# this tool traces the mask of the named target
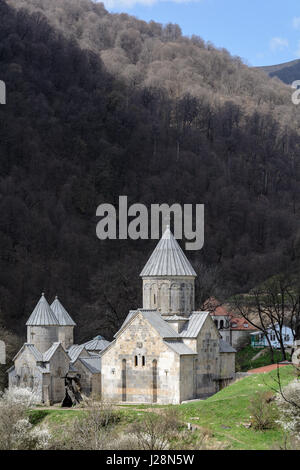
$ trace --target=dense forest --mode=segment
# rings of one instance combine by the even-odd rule
[[[110,339],[130,309],[141,305],[141,284],[138,275],[155,245],[155,241],[99,241],[96,236],[96,208],[102,202],[117,204],[119,195],[128,195],[129,203],[205,203],[205,245],[202,251],[187,253],[199,275],[197,307],[211,294],[224,298],[236,292],[243,292],[277,272],[296,269],[300,258],[300,168],[298,118],[290,99],[290,90],[278,80],[269,78],[264,72],[251,69],[225,51],[216,49],[197,37],[185,38],[177,25],[148,24],[126,15],[110,15],[101,4],[88,1],[52,0],[0,1],[0,78],[7,84],[7,104],[0,106],[0,159],[0,325],[20,337],[25,335],[25,323],[43,290],[50,302],[56,293],[78,324],[76,341],[83,341],[100,333]]]

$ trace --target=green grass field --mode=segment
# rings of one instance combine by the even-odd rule
[[[248,429],[243,426],[243,423],[248,423],[250,419],[249,405],[252,397],[259,391],[271,391],[276,385],[275,381],[277,370],[263,374],[256,374],[242,379],[224,389],[215,395],[204,401],[180,405],[186,419],[212,431],[213,436],[216,440],[221,442],[231,449],[241,449],[260,450],[269,449],[274,446],[283,441],[284,436],[281,429],[263,431],[256,431],[250,428]],[[292,366],[288,366],[280,369],[280,374],[282,385],[285,385],[295,378]],[[199,417],[199,420],[190,420],[194,417]]]
[[[220,448],[236,450],[265,450],[274,448],[284,441],[284,433],[280,428],[266,431],[256,431],[251,428],[247,428],[242,424],[249,423],[250,419],[249,405],[256,392],[265,391],[271,391],[277,386],[275,381],[277,370],[263,374],[257,374],[241,379],[208,399],[175,406],[179,409],[184,423],[190,422],[197,426],[197,430],[193,431],[192,441],[197,442],[204,430],[211,437],[212,447],[218,448],[218,442]],[[63,434],[64,426],[70,423],[75,418],[81,416],[85,413],[84,409],[38,409],[30,410],[30,419],[33,424],[45,423],[55,435]],[[124,427],[136,419],[142,420],[145,412],[150,408],[157,413],[163,406],[150,407],[145,405],[119,406],[121,419],[119,426]],[[287,366],[280,369],[280,375],[283,386],[295,378],[293,366]],[[178,443],[180,449],[180,435]]]

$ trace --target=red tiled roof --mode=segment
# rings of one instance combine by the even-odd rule
[[[231,330],[238,331],[255,331],[258,329],[251,325],[248,321],[241,317],[235,316],[226,308],[226,305],[222,305],[222,303],[215,298],[211,297],[206,301],[203,308],[208,310],[212,316],[226,316],[230,318]],[[232,324],[237,324],[233,328]],[[244,326],[246,324],[249,326]]]
[[[226,309],[224,306],[218,306],[215,310],[210,313],[214,316],[230,316],[230,314]]]
[[[204,310],[208,310],[213,316],[229,316],[229,312],[226,309],[224,305],[222,305],[222,302],[221,302],[216,299],[212,297],[208,299],[207,299],[204,304]]]
[[[234,330],[257,331],[257,328],[256,328],[248,322],[248,321],[241,317],[234,317],[232,314],[230,319],[231,329]],[[238,326],[233,326],[231,325],[235,324]],[[246,324],[249,326],[244,326]]]

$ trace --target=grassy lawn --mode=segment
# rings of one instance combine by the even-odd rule
[[[58,438],[63,438],[66,426],[71,424],[77,418],[83,417],[86,412],[86,409],[74,408],[60,408],[56,407],[44,409],[40,409],[38,407],[33,409],[29,410],[29,420],[34,425],[46,425],[53,435]],[[118,407],[118,413],[120,417],[120,421],[118,424],[118,429],[123,429],[132,422],[142,420],[144,413],[139,411],[140,407],[133,407],[132,405],[127,407]],[[149,406],[145,406],[144,409],[149,409]]]
[[[192,423],[198,427],[191,435],[190,441],[196,442],[204,431],[211,436],[211,442],[220,443],[220,447],[235,450],[240,449],[259,450],[270,449],[283,441],[283,433],[281,429],[268,430],[263,432],[248,428],[242,424],[249,423],[250,419],[249,405],[252,397],[259,391],[269,391],[276,386],[275,380],[277,372],[276,370],[265,374],[256,374],[242,379],[233,384],[206,400],[179,405],[174,405],[180,410],[183,421]],[[64,426],[77,417],[83,416],[86,411],[82,409],[36,409],[30,411],[30,419],[33,424],[45,423],[56,436],[63,436]],[[118,407],[121,419],[118,427],[125,429],[128,424],[136,420],[143,420],[144,413],[150,411],[157,412],[165,406],[129,405]],[[287,366],[280,369],[280,375],[283,386],[295,378],[292,366]],[[178,445],[180,449],[180,436],[179,435]]]
[[[265,352],[258,358],[253,361],[252,362],[252,358],[256,356],[260,352],[260,348],[253,348],[250,344],[240,351],[237,352],[236,357],[236,365],[238,371],[245,371],[261,367],[282,361],[282,355],[281,351],[277,350],[274,351],[274,362],[272,362],[271,356],[270,352],[268,348],[266,348]],[[286,358],[290,359],[289,353]]]
[[[260,450],[269,449],[283,440],[283,432],[279,429],[265,431],[263,432],[244,427],[242,423],[248,423],[250,415],[248,408],[251,399],[257,391],[268,391],[277,385],[274,381],[277,371],[273,371],[265,374],[257,374],[242,379],[221,391],[215,395],[204,401],[180,405],[182,411],[186,420],[208,429],[212,432],[213,437],[224,444],[228,449],[239,449]],[[285,385],[295,378],[292,366],[288,366],[280,369],[280,374],[282,385]],[[197,420],[191,420],[196,417],[200,419]]]

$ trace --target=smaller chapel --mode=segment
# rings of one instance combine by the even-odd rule
[[[100,335],[81,345],[74,345],[73,332],[76,325],[57,297],[50,306],[43,294],[27,322],[27,341],[14,358],[14,365],[9,370],[9,386],[25,386],[34,389],[41,403],[60,403],[64,406],[71,406],[81,401],[83,395],[94,394],[102,399],[116,402],[138,403],[178,404],[184,401],[210,396],[231,382],[235,376],[235,349],[223,340],[209,312],[195,310],[195,283],[196,273],[168,226],[141,273],[143,285],[143,307],[130,312],[110,343]]]
[[[63,406],[71,406],[82,401],[82,395],[101,394],[101,361],[99,353],[110,343],[100,335],[85,344],[79,345],[74,344],[74,331],[75,323],[57,297],[50,306],[43,293],[27,322],[27,341],[13,359],[15,364],[8,370],[9,388],[17,386],[29,388],[34,391],[37,401],[47,404],[62,403]]]

